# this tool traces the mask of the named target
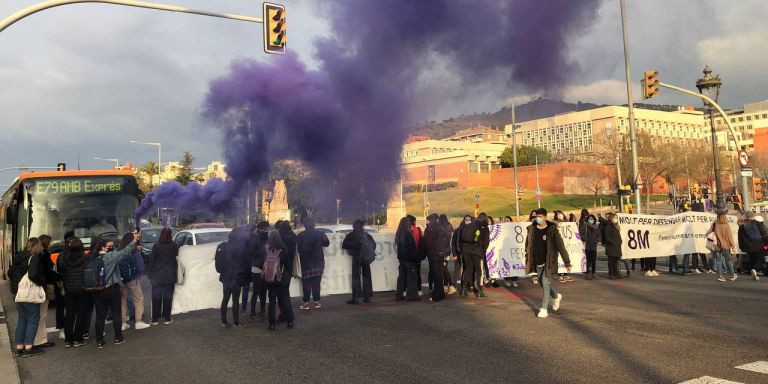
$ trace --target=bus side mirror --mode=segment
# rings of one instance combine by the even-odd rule
[[[139,189],[138,188],[137,199],[138,197],[138,201],[140,204],[143,200],[145,196],[145,194],[143,190]]]
[[[18,212],[17,208],[13,205],[10,205],[5,208],[5,214],[6,222],[9,224],[18,224]]]

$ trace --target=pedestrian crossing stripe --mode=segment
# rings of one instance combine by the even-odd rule
[[[735,368],[750,371],[764,374],[768,374],[768,362],[764,361],[758,361],[751,363],[747,364],[735,367]]]
[[[731,381],[726,380],[708,376],[703,376],[698,378],[690,380],[680,383],[681,384],[743,384],[743,383]]]

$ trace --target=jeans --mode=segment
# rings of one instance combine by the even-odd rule
[[[547,309],[549,305],[550,297],[554,299],[557,297],[557,293],[552,286],[549,278],[546,273],[546,269],[545,265],[539,265],[538,268],[538,272],[539,284],[542,289],[542,302],[541,309]]]
[[[676,273],[677,271],[677,256],[675,255],[671,256],[669,256],[668,260],[669,268],[669,272],[672,273]]]
[[[362,262],[358,257],[352,257],[352,299],[356,300],[361,297],[366,298],[373,297],[370,264]],[[430,265],[430,271],[432,271],[432,267]]]
[[[586,266],[586,273],[588,274],[590,273],[595,274],[596,272],[596,267],[597,251],[595,250],[586,249],[585,252],[587,261]]]
[[[405,291],[408,299],[418,299],[418,290],[416,286],[418,280],[416,275],[417,273],[417,269],[416,262],[403,261],[401,260],[399,264],[398,271],[399,271],[397,285],[397,294],[400,295]]]
[[[630,260],[626,259],[622,259],[622,261],[625,267],[627,276],[629,276],[631,269],[631,265]],[[617,271],[618,273],[618,270]]]
[[[463,253],[462,256],[464,267],[464,272],[462,275],[462,282],[463,286],[469,289],[473,286],[478,289],[482,289],[482,257],[477,255],[473,255],[469,253]]]
[[[227,308],[231,297],[232,300],[232,311],[234,324],[240,324],[240,320],[239,316],[240,310],[240,306],[239,299],[241,290],[241,286],[235,284],[230,282],[223,283],[223,297],[220,308],[221,316],[221,320],[223,324],[227,324]]]
[[[83,342],[83,332],[91,325],[86,323],[88,317],[88,311],[91,309],[90,304],[90,294],[85,292],[76,292],[68,291],[64,296],[66,304],[65,319],[64,323],[65,339],[66,343]],[[65,303],[58,303],[58,305]]]
[[[690,254],[684,254],[683,258],[682,273],[686,274],[690,272]]]
[[[124,321],[127,322],[129,318],[128,313],[128,297],[130,292],[134,306],[135,316],[136,322],[139,322],[143,320],[144,308],[144,298],[139,281],[139,279],[135,279],[123,284],[125,285],[121,287],[121,305]]]
[[[317,304],[321,299],[321,283],[322,275],[309,277],[305,278],[302,278],[303,302],[308,303],[311,297]]]
[[[433,302],[437,302],[442,300],[445,298],[444,285],[443,268],[444,266],[442,258],[438,259],[430,259],[430,268],[433,272],[433,284],[432,298]]]
[[[254,291],[252,295],[251,304],[251,314],[255,314],[256,304],[256,300],[259,299],[260,301],[260,309],[259,313],[263,314],[266,310],[266,299],[267,293],[266,288],[264,285],[263,275],[260,273],[252,273],[252,278],[254,285]]]
[[[242,310],[245,311],[248,307],[248,300],[250,289],[250,282],[246,282],[242,287]]]
[[[175,284],[171,283],[172,284],[158,285],[152,285],[152,311],[151,318],[152,322],[157,322],[161,314],[167,322],[171,320],[171,311]]]
[[[715,261],[715,268],[718,274],[718,275],[722,275],[722,270],[723,258],[729,275],[735,275],[730,249],[724,249],[722,250],[713,252],[714,257]]]
[[[18,319],[15,334],[15,340],[17,345],[32,346],[36,335],[39,322],[40,310],[40,304],[26,303],[16,303],[17,307]]]
[[[116,340],[122,339],[122,326],[121,301],[120,286],[116,284],[106,288],[102,291],[92,293],[96,310],[96,318],[95,329],[97,341],[103,341],[105,324],[108,310],[111,310],[113,317],[113,329]]]

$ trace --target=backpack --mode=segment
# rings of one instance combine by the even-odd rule
[[[362,234],[360,253],[360,259],[363,263],[370,264],[375,261],[376,254],[375,249],[376,246],[374,241],[365,233]]]
[[[26,257],[20,262],[14,262],[8,270],[7,275],[10,281],[11,287],[11,293],[16,293],[18,288],[19,283],[23,277],[28,271],[28,265],[30,257]]]
[[[84,289],[88,292],[98,292],[102,291],[106,288],[105,269],[105,264],[100,256],[96,256],[86,263],[84,271]]]
[[[280,256],[283,250],[268,249],[266,251],[266,256],[262,267],[264,279],[265,283],[277,283],[281,282],[282,278],[283,267],[280,261]]]
[[[451,255],[451,250],[450,237],[449,232],[439,226],[437,232],[438,248],[438,252],[441,257],[446,257]]]
[[[137,277],[140,272],[136,262],[135,255],[131,255],[130,257],[125,259],[119,263],[118,267],[122,281],[125,283],[129,282],[133,280]]]

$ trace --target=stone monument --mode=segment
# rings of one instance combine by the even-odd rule
[[[269,205],[269,222],[272,224],[279,220],[291,220],[291,213],[288,205],[287,196],[287,191],[284,180],[275,180],[275,184],[272,195],[272,199]]]

